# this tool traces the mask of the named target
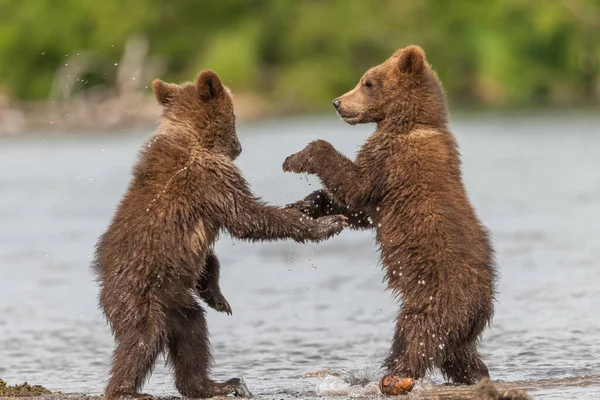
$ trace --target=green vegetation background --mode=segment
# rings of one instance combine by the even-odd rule
[[[94,66],[77,85],[75,91],[84,91],[99,85],[113,86],[116,79],[115,63],[119,60],[126,42],[133,35],[143,35],[149,40],[151,56],[160,58],[165,66],[161,78],[173,81],[190,80],[202,69],[213,68],[234,90],[256,94],[270,100],[280,108],[296,111],[315,111],[328,106],[332,98],[350,89],[367,68],[382,61],[399,48],[409,44],[424,46],[430,61],[441,77],[453,102],[470,107],[575,106],[598,104],[600,97],[600,0],[204,0],[0,0],[0,94],[16,100],[47,100],[56,69],[83,51],[94,53]]]

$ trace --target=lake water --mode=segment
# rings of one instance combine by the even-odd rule
[[[529,388],[534,398],[600,398],[600,119],[574,115],[521,118],[464,117],[453,120],[452,127],[462,148],[465,184],[482,220],[491,229],[501,277],[494,326],[486,331],[480,349],[494,379]],[[97,237],[104,231],[130,177],[130,168],[148,131],[72,136],[34,136],[0,139],[0,377],[12,384],[27,381],[67,392],[101,393],[106,382],[113,341],[97,305],[97,288],[89,266]],[[294,243],[248,244],[222,236],[215,249],[222,262],[221,286],[234,311],[233,317],[211,311],[207,312],[215,358],[214,377],[220,379],[242,375],[254,394],[268,398],[326,396],[369,396],[377,393],[373,385],[352,388],[341,378],[303,379],[302,374],[330,369],[378,380],[378,366],[388,351],[397,307],[385,290],[372,233],[346,231],[329,242],[302,246]],[[281,172],[281,161],[313,139],[324,138],[348,155],[353,155],[374,126],[351,127],[334,118],[284,120],[238,127],[244,151],[238,162],[254,191],[268,201],[280,205],[298,199],[319,186],[315,179]],[[144,390],[155,395],[177,395],[169,373],[161,361]],[[437,372],[418,385],[409,397],[421,397],[443,381]]]

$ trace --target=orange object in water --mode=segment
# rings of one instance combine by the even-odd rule
[[[414,385],[414,380],[411,378],[402,378],[395,376],[385,376],[380,379],[379,384],[379,389],[383,395],[389,395],[393,396],[407,394],[413,389]]]

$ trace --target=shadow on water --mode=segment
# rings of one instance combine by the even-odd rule
[[[485,332],[480,349],[494,379],[504,387],[527,388],[535,398],[600,398],[600,345],[596,333],[600,325],[600,271],[598,246],[600,206],[600,121],[593,118],[460,119],[452,124],[463,154],[465,183],[479,214],[492,233],[501,276],[494,326]],[[131,166],[144,137],[138,133],[120,135],[10,138],[0,140],[0,222],[0,377],[12,384],[28,381],[66,392],[100,394],[106,382],[113,343],[110,333],[97,307],[97,287],[89,267],[97,237],[102,233],[128,183]],[[223,235],[215,248],[222,262],[222,288],[234,311],[233,317],[208,311],[215,360],[214,375],[217,380],[242,375],[255,395],[266,397],[335,397],[330,385],[343,396],[373,396],[377,393],[354,393],[348,383],[331,378],[301,379],[302,374],[318,370],[370,370],[386,356],[398,307],[384,287],[372,233],[347,231],[324,244],[303,246],[286,242],[260,245],[238,242]],[[327,139],[346,154],[353,155],[373,127],[351,127],[330,118],[277,121],[238,128],[244,151],[238,162],[256,193],[274,204],[285,204],[320,186],[314,178],[281,173],[282,160],[315,138]],[[160,362],[144,391],[162,396],[177,395],[169,372]],[[465,389],[443,386],[441,376],[433,374],[408,397],[454,395]],[[368,378],[375,383],[377,373]]]

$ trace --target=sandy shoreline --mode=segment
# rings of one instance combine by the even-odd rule
[[[532,398],[522,388],[516,387],[512,384],[501,382],[494,383],[488,379],[483,379],[477,385],[468,387],[444,386],[440,386],[427,390],[412,391],[410,398],[417,399],[441,399],[452,400],[467,399],[490,400],[527,400]],[[88,395],[80,393],[73,393],[65,394],[56,392],[49,394],[44,394],[36,396],[22,397],[8,397],[0,395],[0,399],[13,399],[18,398],[22,400],[28,399],[43,400],[102,400],[102,395]],[[279,394],[272,396],[256,396],[256,398],[268,399],[272,398],[281,400],[295,398],[311,399],[342,398],[347,398],[347,395],[317,396],[313,394],[304,395],[294,394],[284,395]],[[170,396],[158,396],[155,400],[170,400],[179,399],[182,397]],[[391,398],[388,397],[376,396],[380,398]],[[368,398],[374,398],[371,394]],[[392,398],[401,397],[403,396],[397,396]]]

